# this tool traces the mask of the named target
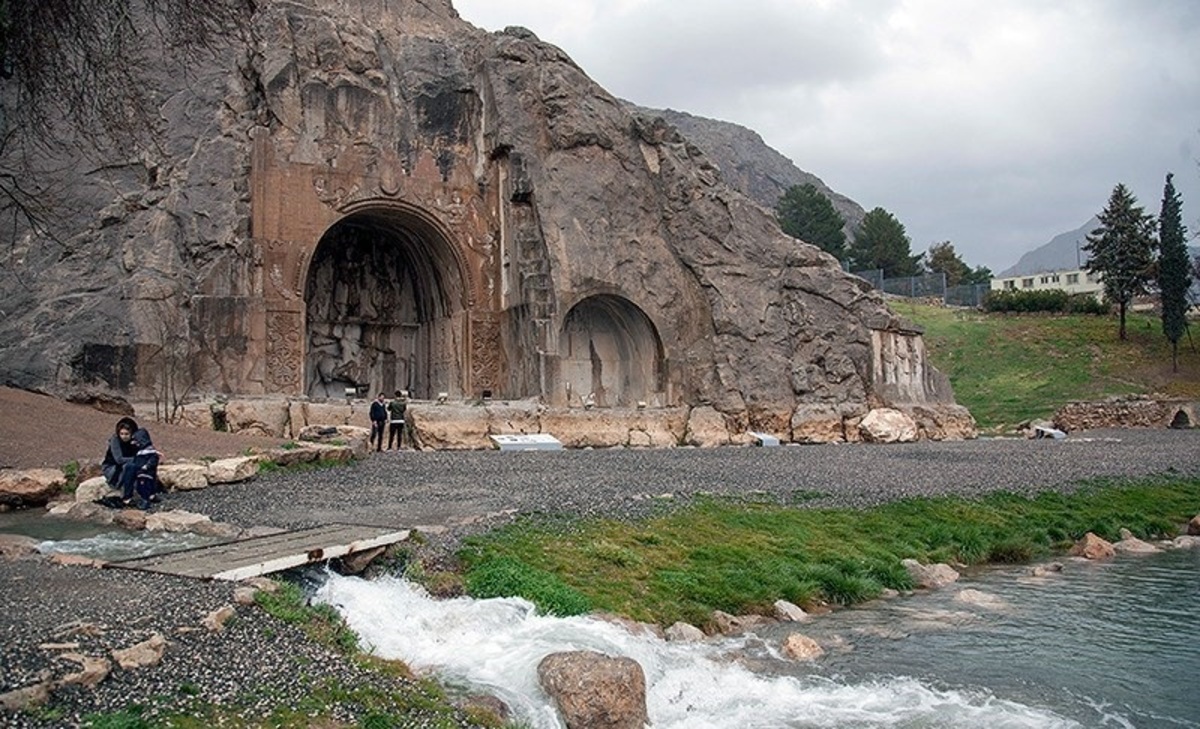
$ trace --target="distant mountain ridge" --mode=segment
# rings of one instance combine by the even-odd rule
[[[733,123],[697,116],[680,111],[647,108],[624,102],[629,107],[641,113],[660,116],[675,127],[718,165],[726,182],[764,207],[773,211],[779,199],[789,187],[810,183],[829,199],[833,206],[846,222],[845,230],[848,240],[865,215],[865,210],[859,203],[832,189],[816,175],[798,168],[794,162],[767,144],[757,132]]]
[[[1001,278],[1030,275],[1043,272],[1079,269],[1087,262],[1088,254],[1082,249],[1087,243],[1086,236],[1100,226],[1100,220],[1094,216],[1084,224],[1074,230],[1059,234],[1045,244],[1022,255],[1015,265],[1000,272],[996,277]]]
[[[1089,256],[1083,248],[1088,244],[1087,236],[1100,227],[1100,220],[1094,215],[1089,221],[1077,229],[1057,235],[1047,243],[1022,255],[1016,264],[995,275],[996,278],[1007,278],[1032,275],[1044,272],[1080,269],[1087,263]],[[1200,247],[1188,246],[1189,258],[1200,256]]]

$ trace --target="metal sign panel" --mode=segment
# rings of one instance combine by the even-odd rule
[[[489,436],[501,451],[559,450],[563,450],[563,445],[559,440],[548,434],[518,434],[516,435],[495,435]]]

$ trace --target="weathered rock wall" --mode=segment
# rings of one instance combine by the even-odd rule
[[[947,381],[926,362],[919,331],[890,312],[880,296],[822,252],[783,236],[768,212],[725,184],[704,154],[661,118],[635,114],[597,85],[560,50],[517,28],[489,35],[461,21],[447,1],[260,2],[246,27],[188,63],[164,53],[145,65],[145,82],[163,102],[137,149],[116,151],[102,143],[88,148],[94,164],[73,164],[75,147],[45,147],[25,158],[55,216],[47,228],[20,230],[0,269],[6,316],[0,323],[0,374],[18,386],[100,389],[168,400],[220,393],[254,396],[338,396],[348,387],[412,389],[418,395],[533,397],[555,406],[712,408],[735,434],[750,428],[820,439],[855,431],[857,420],[878,405],[925,408],[930,433],[973,433],[971,416],[954,405]]]

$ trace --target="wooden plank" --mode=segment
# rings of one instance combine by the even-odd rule
[[[335,524],[197,548],[185,551],[113,563],[112,567],[147,571],[205,579],[240,580],[391,544],[407,539],[411,531],[359,525]]]

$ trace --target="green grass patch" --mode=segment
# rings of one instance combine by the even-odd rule
[[[359,647],[356,634],[348,628],[336,609],[328,605],[309,605],[301,589],[297,586],[290,583],[279,583],[280,587],[276,592],[271,593],[261,590],[255,593],[255,602],[269,614],[285,622],[299,625],[311,639],[334,648],[347,655],[356,653]]]
[[[1161,321],[1151,314],[1130,314],[1127,321],[1128,340],[1118,341],[1116,316],[983,313],[977,310],[945,308],[898,300],[890,302],[895,310],[925,328],[925,342],[931,363],[950,377],[957,401],[969,409],[983,430],[1003,431],[1029,419],[1050,417],[1060,406],[1075,400],[1098,400],[1115,395],[1157,393],[1188,399],[1200,398],[1200,353],[1180,342],[1179,372],[1172,372],[1170,346],[1161,331]]]
[[[680,620],[702,625],[715,609],[735,613],[769,612],[773,601],[782,598],[804,606],[816,603],[852,604],[873,598],[885,588],[904,590],[912,586],[900,560],[978,564],[988,562],[1022,562],[1063,549],[1090,530],[1113,541],[1123,526],[1142,538],[1168,537],[1200,509],[1200,479],[1173,478],[1126,483],[1093,482],[1068,495],[1048,491],[1033,498],[1000,492],[978,500],[948,498],[904,500],[869,510],[797,508],[770,504],[703,500],[670,513],[639,521],[525,519],[503,529],[469,539],[459,555],[466,568],[466,591],[476,597],[523,596],[545,611],[565,616],[591,610],[612,612],[664,625]]]

